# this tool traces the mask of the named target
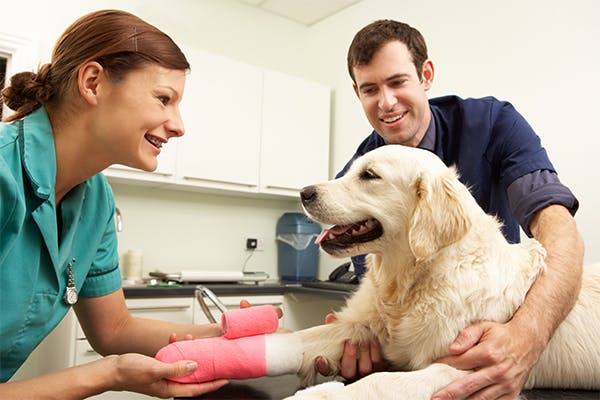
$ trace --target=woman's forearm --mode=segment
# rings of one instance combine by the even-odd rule
[[[183,340],[186,335],[190,335],[195,339],[218,336],[222,335],[221,325],[215,324],[191,325],[183,325],[164,321],[134,317],[131,317],[126,324],[119,329],[111,340],[98,349],[91,343],[95,349],[105,355],[109,354],[138,353],[153,357],[159,349],[169,344],[169,338],[172,334],[176,334],[177,340]]]
[[[114,373],[110,356],[87,364],[66,369],[55,373],[44,375],[30,379],[0,384],[0,399],[25,399],[48,400],[71,400],[84,399],[111,389],[113,385],[112,378]]]

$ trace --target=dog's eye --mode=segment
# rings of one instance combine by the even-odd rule
[[[381,179],[381,177],[374,172],[374,171],[370,169],[366,169],[360,174],[360,178],[364,180],[368,180]]]

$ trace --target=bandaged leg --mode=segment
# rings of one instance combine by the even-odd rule
[[[302,361],[301,345],[300,338],[294,333],[287,333],[283,334],[275,334],[257,335],[230,340],[223,337],[181,341],[169,344],[161,349],[156,355],[156,359],[170,363],[182,360],[192,360],[198,362],[198,368],[192,374],[182,377],[170,378],[171,380],[182,383],[194,383],[212,381],[218,379],[246,379],[264,376],[276,376],[291,373],[297,373]]]
[[[225,338],[232,339],[275,332],[279,326],[279,319],[275,307],[271,305],[261,305],[252,307],[229,310],[222,314],[221,323]]]

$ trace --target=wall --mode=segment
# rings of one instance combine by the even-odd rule
[[[600,214],[595,207],[600,204],[599,173],[593,162],[600,143],[600,123],[596,115],[600,107],[600,47],[598,43],[600,28],[596,18],[600,13],[600,2],[592,0],[576,0],[569,2],[554,0],[510,0],[499,2],[474,0],[434,1],[425,3],[390,0],[365,0],[310,28],[307,48],[311,49],[312,62],[306,73],[318,75],[334,88],[334,119],[332,127],[332,171],[338,171],[353,153],[357,145],[371,130],[352,89],[346,66],[346,51],[356,31],[376,19],[389,18],[407,22],[421,31],[427,40],[430,57],[436,65],[436,79],[429,96],[453,94],[469,97],[491,95],[512,102],[526,118],[540,136],[562,181],[571,188],[580,201],[580,208],[575,218],[586,242],[586,261],[600,261],[600,250],[597,246],[600,222]]]
[[[497,2],[475,0],[435,1],[424,3],[390,0],[364,0],[313,26],[307,27],[251,7],[235,0],[175,0],[178,7],[167,7],[162,0],[94,1],[60,0],[48,1],[31,1],[33,9],[23,18],[22,4],[16,1],[4,2],[2,31],[35,38],[41,60],[48,60],[52,44],[68,24],[83,13],[99,8],[119,8],[134,12],[167,32],[180,44],[195,46],[252,64],[274,69],[326,83],[333,88],[331,174],[338,171],[370,129],[352,89],[345,62],[347,48],[357,30],[376,19],[393,18],[407,22],[421,30],[427,39],[431,57],[436,65],[436,81],[430,96],[454,93],[471,97],[489,95],[511,101],[525,116],[541,137],[562,179],[578,196],[581,206],[576,218],[587,244],[586,261],[600,260],[600,249],[594,247],[600,224],[600,215],[593,206],[600,203],[600,192],[596,183],[599,176],[592,164],[599,141],[600,123],[592,117],[600,108],[600,80],[596,75],[600,68],[600,27],[594,20],[600,13],[600,3],[594,0],[575,0],[568,3],[556,0],[509,0]],[[276,221],[282,212],[299,210],[298,203],[286,201],[262,201],[178,192],[152,191],[150,197],[134,187],[115,186],[115,195],[124,217],[124,231],[119,234],[120,251],[141,247],[145,254],[145,272],[158,268],[169,271],[191,267],[236,268],[247,258],[243,240],[246,235],[262,235],[265,239],[265,251],[254,255],[248,262],[250,266],[274,273],[276,256],[274,234]],[[326,275],[339,261],[322,256],[320,276]]]
[[[241,269],[250,253],[245,250],[245,237],[256,236],[264,238],[265,250],[255,253],[247,261],[247,269],[264,271],[276,278],[277,254],[275,236],[276,221],[284,211],[300,211],[299,202],[287,200],[254,200],[245,198],[152,190],[148,193],[137,187],[114,185],[115,198],[124,218],[124,230],[119,235],[119,251],[121,255],[129,249],[142,249],[144,256],[144,274],[159,269],[165,272],[176,272],[183,269]],[[0,31],[33,39],[41,62],[48,62],[55,41],[65,28],[79,16],[96,9],[117,8],[135,13],[166,32],[181,46],[193,46],[248,63],[300,76],[304,76],[304,57],[298,50],[305,46],[307,28],[302,25],[254,8],[236,0],[177,0],[177,8],[168,8],[163,0],[137,0],[121,1],[99,0],[84,2],[76,0],[34,1],[35,11],[29,13],[27,18],[15,17],[22,14],[22,5],[15,1],[2,5],[3,16],[14,15],[14,19],[4,18]],[[321,271],[324,276],[340,262],[323,254]],[[233,103],[225,106],[234,108],[241,106]]]

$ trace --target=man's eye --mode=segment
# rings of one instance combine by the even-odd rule
[[[372,170],[370,169],[366,169],[360,174],[360,178],[364,180],[368,180],[381,179],[381,177]]]
[[[158,98],[160,102],[164,105],[168,104],[170,100],[171,99],[167,96],[159,96]]]
[[[368,89],[363,89],[363,94],[367,95],[371,95],[376,93],[376,89],[374,88],[366,88]]]

